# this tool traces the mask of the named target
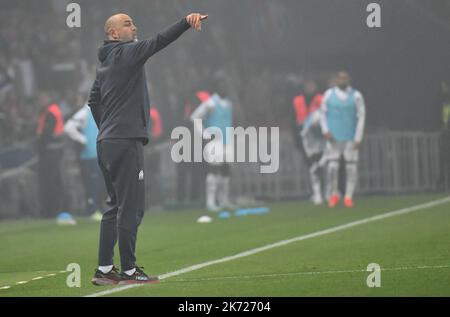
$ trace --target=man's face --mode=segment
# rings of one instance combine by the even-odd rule
[[[228,95],[228,86],[224,78],[221,78],[217,80],[215,84],[215,93],[216,93],[223,98],[224,97]]]
[[[339,72],[337,75],[336,82],[337,86],[341,89],[346,89],[350,84],[350,78],[348,74],[349,73],[343,72]]]
[[[130,40],[137,41],[137,29],[132,20],[128,15],[123,14],[119,14],[114,16],[112,22],[110,26],[110,35],[114,40],[125,41],[132,41]]]
[[[317,87],[315,83],[311,81],[309,81],[305,83],[305,85],[304,90],[306,95],[314,95],[317,91]]]
[[[46,93],[44,92],[40,94],[38,98],[38,101],[41,108],[46,108],[50,103],[50,96]]]

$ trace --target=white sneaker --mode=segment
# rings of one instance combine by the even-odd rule
[[[313,195],[311,199],[314,205],[318,206],[323,204],[323,200],[321,196],[319,195]]]

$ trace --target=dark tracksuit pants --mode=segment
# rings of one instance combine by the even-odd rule
[[[138,227],[140,225],[144,212],[145,196],[144,198],[145,185],[143,176],[143,144],[141,140],[137,139],[104,139],[97,143],[98,162],[104,177],[106,187],[108,194],[107,209],[102,218],[100,234],[99,259],[99,266],[113,265],[114,247],[118,241],[120,255],[121,267],[123,271],[133,269],[136,265],[135,250]]]

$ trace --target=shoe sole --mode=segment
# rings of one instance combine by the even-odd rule
[[[119,281],[115,281],[107,278],[93,278],[91,281],[92,284],[98,286],[116,285],[119,284]]]
[[[118,285],[124,285],[141,284],[155,284],[160,282],[159,278],[158,280],[145,281],[129,280],[124,280],[119,282]]]

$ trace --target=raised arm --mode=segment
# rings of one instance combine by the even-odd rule
[[[186,18],[184,18],[161,31],[152,38],[138,41],[130,43],[124,46],[124,57],[130,64],[137,65],[142,65],[153,55],[163,49],[176,40],[186,31],[191,27],[195,28],[197,30],[201,30],[201,22],[209,16],[205,15],[201,15],[197,13],[188,15]]]

